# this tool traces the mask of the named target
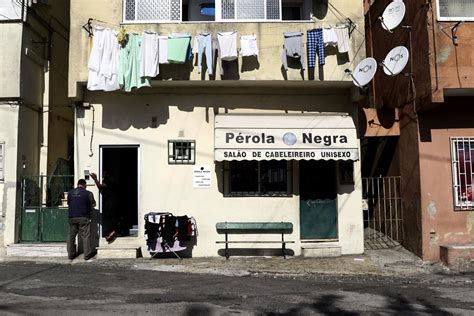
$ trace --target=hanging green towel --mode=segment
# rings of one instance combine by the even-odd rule
[[[120,51],[119,60],[119,83],[121,87],[124,91],[129,92],[134,88],[140,88],[146,86],[150,87],[150,80],[144,77],[145,78],[140,77],[140,62],[141,54],[140,52],[141,38],[140,34],[128,34],[125,45],[121,47]]]
[[[185,63],[188,56],[188,51],[190,43],[191,37],[189,36],[170,36],[168,39],[168,61],[171,63],[181,63],[179,64]]]

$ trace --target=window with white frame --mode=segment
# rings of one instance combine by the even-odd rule
[[[438,19],[441,21],[474,21],[474,0],[438,0]]]
[[[4,180],[4,159],[5,143],[1,142],[0,143],[0,182],[3,182]]]
[[[124,22],[138,22],[145,23],[168,22],[195,21],[220,21],[224,22],[247,21],[268,21],[291,20],[310,20],[310,14],[312,10],[312,0],[124,0],[123,4],[123,18]]]
[[[454,138],[451,138],[452,174],[453,172],[453,185],[454,203],[456,208],[467,209],[474,209],[473,196],[474,157],[474,137],[458,137]]]

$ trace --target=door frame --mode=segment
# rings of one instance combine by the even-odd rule
[[[141,148],[139,144],[117,144],[113,145],[99,145],[99,178],[102,179],[103,171],[103,149],[116,148],[137,148],[137,217],[138,233],[136,237],[129,236],[124,238],[139,238],[141,235],[140,214],[141,206],[141,202],[140,198],[141,190]],[[100,214],[102,217],[102,205],[103,201],[102,196],[99,192],[99,206]],[[99,236],[102,236],[103,231],[102,230],[103,228],[101,224],[100,227]],[[101,239],[102,237],[98,237]]]

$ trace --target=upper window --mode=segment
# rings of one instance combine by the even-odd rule
[[[452,152],[452,162],[453,184],[454,202],[456,208],[467,209],[474,209],[473,197],[472,190],[473,192],[474,160],[474,137],[462,137],[458,138],[451,138]]]
[[[168,164],[195,164],[195,141],[191,140],[192,141],[182,140],[168,140]]]
[[[4,180],[4,151],[5,143],[1,143],[0,141],[0,182],[3,182]]]
[[[198,21],[268,21],[291,20],[309,20],[312,7],[312,0],[196,0],[125,0],[124,5],[123,20],[126,22],[142,22],[146,23],[165,22]]]
[[[273,160],[269,161],[236,161],[224,162],[224,196],[291,196],[292,192],[291,177],[292,174],[291,161],[278,161]]]
[[[438,16],[440,21],[474,21],[474,1],[470,0],[438,0]]]

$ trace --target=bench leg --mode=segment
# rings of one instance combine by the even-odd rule
[[[282,255],[285,260],[286,258],[286,246],[285,248],[286,243],[284,241],[282,244]]]
[[[225,255],[227,261],[229,259],[228,246],[228,236],[226,232],[225,237],[225,242],[226,240],[225,247]]]

